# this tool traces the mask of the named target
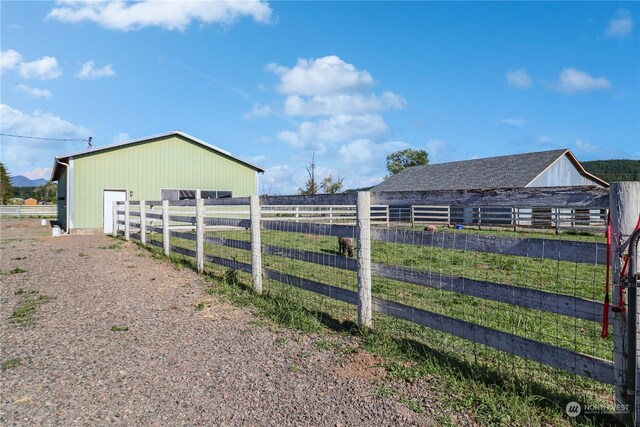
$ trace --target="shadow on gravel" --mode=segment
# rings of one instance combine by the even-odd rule
[[[502,370],[469,361],[459,354],[438,350],[427,344],[413,339],[394,336],[387,331],[374,330],[362,331],[355,322],[348,320],[340,320],[325,312],[308,308],[279,294],[266,293],[261,296],[256,295],[253,290],[239,279],[237,270],[229,269],[221,275],[207,270],[203,276],[222,285],[220,288],[209,288],[209,293],[229,296],[234,302],[244,306],[252,305],[263,315],[283,326],[308,332],[321,330],[321,326],[334,331],[364,338],[363,347],[370,352],[395,360],[384,365],[392,377],[411,382],[427,375],[446,376],[457,387],[464,391],[461,405],[475,412],[483,412],[482,406],[494,406],[496,402],[487,402],[488,397],[472,395],[468,400],[469,390],[474,384],[495,388],[493,393],[502,395],[506,400],[517,395],[529,406],[558,411],[564,411],[564,405],[581,397],[570,393],[569,387],[577,384],[567,384],[567,392],[563,391],[557,386],[548,385],[515,375],[511,366],[504,366]],[[591,414],[587,415],[583,414],[573,420],[581,425],[615,426],[620,425],[612,414]],[[188,259],[170,258],[175,268],[186,268],[196,271],[195,264]],[[500,421],[495,418],[500,415],[497,407],[486,409],[485,419],[491,423]],[[398,360],[410,361],[410,364],[398,362]],[[580,378],[571,379],[576,382],[584,379]],[[322,250],[323,252],[336,253],[335,251]]]

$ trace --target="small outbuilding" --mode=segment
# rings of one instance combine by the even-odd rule
[[[51,181],[57,181],[58,219],[60,226],[69,232],[112,232],[112,206],[114,201],[137,200],[180,200],[202,198],[244,197],[258,194],[258,174],[265,172],[261,168],[238,158],[226,151],[180,131],[172,132],[133,140],[117,144],[59,156],[54,159]]]
[[[23,204],[25,205],[34,206],[38,204],[38,202],[36,199],[32,198],[28,198],[24,200]]]

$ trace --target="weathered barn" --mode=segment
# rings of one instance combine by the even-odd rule
[[[586,171],[569,149],[554,150],[453,162],[409,167],[390,177],[370,191],[410,191],[455,190],[498,188],[512,188],[595,185],[601,187],[609,187],[606,182]],[[468,209],[452,208],[455,222],[476,223],[481,211],[490,214],[495,218],[500,216],[499,208]],[[510,212],[504,216],[504,221],[512,221]]]
[[[58,221],[61,227],[70,232],[85,231],[99,231],[110,232],[112,225],[112,201],[137,200],[176,200],[200,197],[208,198],[240,197],[258,194],[258,174],[265,172],[261,168],[239,159],[228,152],[180,131],[162,134],[55,157],[51,179],[58,182]]]

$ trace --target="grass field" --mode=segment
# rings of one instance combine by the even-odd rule
[[[450,397],[452,408],[471,412],[480,423],[486,425],[570,425],[563,406],[571,400],[600,405],[610,403],[613,393],[612,387],[554,369],[534,362],[407,322],[382,315],[374,315],[374,328],[362,335],[361,347],[385,357],[389,378],[399,378],[410,381],[429,375],[436,375],[443,389]],[[605,267],[592,265],[403,244],[398,242],[374,242],[372,248],[373,262],[402,266],[453,276],[533,288],[600,301],[604,298]],[[410,284],[374,276],[372,290],[374,296],[398,302],[606,359],[612,360],[612,338],[600,339],[600,324]],[[265,281],[265,297],[256,296],[250,290],[250,275],[208,264],[206,269],[215,279],[210,290],[237,303],[254,307],[256,311],[282,324],[306,330],[334,330],[344,333],[357,333],[355,307],[270,280]],[[300,277],[352,290],[357,288],[355,272],[264,254],[263,266]],[[323,253],[338,254],[336,237],[272,231],[262,231],[262,243]],[[245,263],[251,263],[249,251],[204,243],[206,253]],[[243,230],[206,233],[211,236],[248,241],[250,232]],[[614,421],[612,417],[602,416],[598,418],[579,418],[571,422],[578,425],[605,425]],[[602,236],[544,235],[534,237],[602,242]],[[190,249],[195,249],[195,241],[173,238],[170,244]],[[466,239],[478,234],[496,234],[485,230],[457,230]],[[161,242],[161,236],[151,234],[151,238]],[[514,236],[512,232],[502,231],[503,235]]]

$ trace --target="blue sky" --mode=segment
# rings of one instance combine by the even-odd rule
[[[167,2],[4,1],[0,4],[2,65],[0,133],[39,137],[82,139],[92,135],[94,147],[179,129],[263,167],[267,171],[261,179],[261,193],[294,193],[304,182],[313,149],[320,174],[343,177],[346,189],[373,185],[385,178],[385,155],[402,148],[426,149],[432,163],[569,147],[580,160],[619,158],[640,159],[640,52],[638,24],[640,9],[639,2],[454,2],[219,2],[197,1]],[[1,157],[11,174],[48,178],[54,156],[86,148],[86,143],[20,139],[2,136]]]

